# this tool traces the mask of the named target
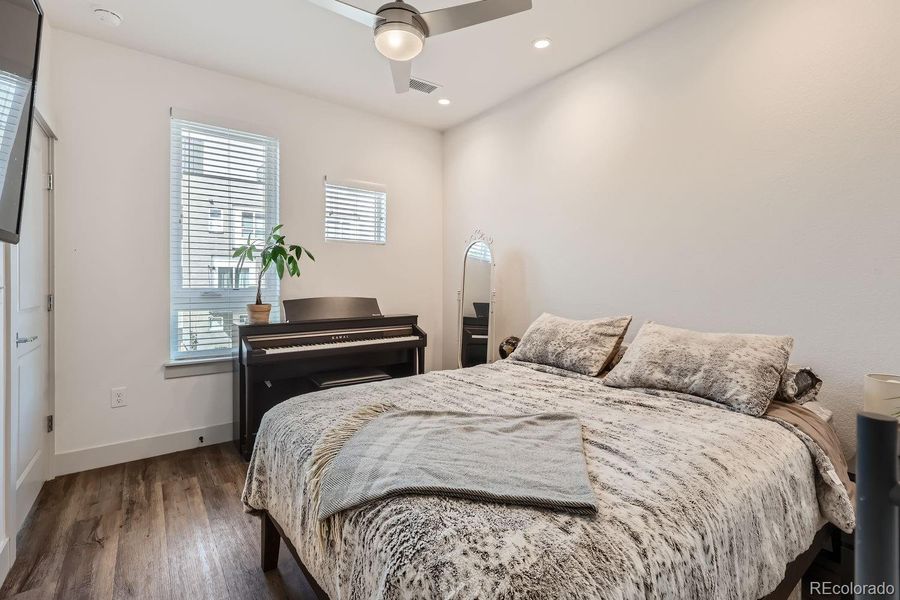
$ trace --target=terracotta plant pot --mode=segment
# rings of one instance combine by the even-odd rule
[[[271,304],[254,304],[247,304],[248,311],[249,323],[255,325],[269,323],[270,314],[272,306]]]

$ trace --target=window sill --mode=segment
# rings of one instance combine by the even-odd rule
[[[164,379],[170,379],[208,375],[233,372],[233,359],[230,357],[215,357],[217,358],[189,359],[171,361],[164,364]]]

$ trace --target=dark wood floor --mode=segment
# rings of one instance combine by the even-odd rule
[[[197,599],[314,598],[288,550],[282,548],[278,570],[262,574],[259,564],[259,519],[243,513],[240,496],[247,467],[231,444],[221,444],[61,477],[46,483],[18,538],[18,557],[0,591],[0,598],[28,599],[63,598],[67,600],[83,598]]]

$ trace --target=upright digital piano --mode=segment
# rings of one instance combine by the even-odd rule
[[[339,298],[289,299],[283,302],[285,322],[260,325],[243,325],[238,328],[233,370],[234,387],[233,398],[234,441],[245,460],[249,460],[263,414],[278,403],[299,395],[331,388],[415,375],[424,373],[425,351],[428,335],[417,325],[417,315],[383,315],[375,298]]]

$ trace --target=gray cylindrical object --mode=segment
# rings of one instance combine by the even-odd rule
[[[855,547],[855,573],[854,582],[856,586],[856,600],[880,600],[900,598],[900,552],[898,547],[900,522],[898,515],[898,506],[890,499],[897,486],[897,420],[883,415],[863,412],[857,415],[857,519]]]

